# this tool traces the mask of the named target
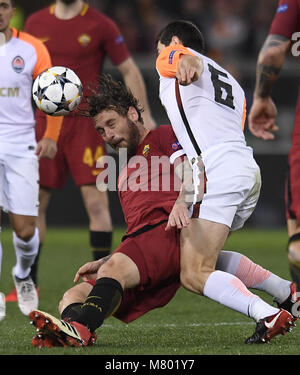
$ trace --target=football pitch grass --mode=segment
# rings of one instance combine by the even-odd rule
[[[248,318],[207,299],[180,289],[174,298],[167,306],[152,311],[133,322],[127,325],[114,318],[107,319],[102,327],[97,330],[98,340],[94,346],[82,348],[50,348],[37,349],[32,346],[31,340],[35,333],[34,327],[29,324],[29,319],[20,312],[16,303],[7,303],[7,316],[0,324],[0,355],[141,355],[229,355],[252,354],[275,355],[300,354],[300,327],[295,327],[291,333],[275,337],[269,345],[264,344],[248,346],[244,344],[245,338],[252,334],[256,324]],[[73,278],[78,267],[91,259],[91,254],[88,242],[88,233],[87,229],[51,228],[48,232],[46,241],[40,259],[39,277],[41,293],[39,309],[46,311],[58,317],[58,303],[64,291],[73,285]],[[245,229],[233,234],[226,243],[225,249],[240,251],[256,262],[285,278],[289,278],[289,274],[285,250],[287,237],[285,230],[261,230]],[[11,230],[5,227],[2,231],[3,259],[0,290],[5,293],[9,292],[13,286],[11,271],[15,259],[11,238]],[[123,229],[117,229],[114,234],[114,246],[117,246],[123,233]],[[259,294],[272,305],[272,297],[261,292]]]

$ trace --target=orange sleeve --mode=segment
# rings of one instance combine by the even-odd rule
[[[37,60],[33,72],[33,80],[41,73],[52,66],[51,58],[49,53],[45,45],[41,41],[30,34],[23,32],[19,32],[19,38],[24,41],[30,44],[34,47],[36,54],[36,58]],[[63,116],[56,117],[47,115],[47,127],[43,138],[49,138],[57,142],[60,132],[63,120]]]
[[[36,52],[36,56],[37,60],[34,68],[33,75],[33,79],[35,79],[40,73],[49,68],[52,66],[51,58],[49,53],[46,47],[40,40],[29,34],[24,32],[20,32],[19,37],[22,40],[32,45],[34,48]]]
[[[52,66],[52,64],[50,56],[48,51],[46,47],[42,42],[38,41],[39,42],[36,49],[37,51],[37,62],[35,66],[35,68],[33,72],[33,79],[34,79],[41,73]]]
[[[47,125],[46,130],[43,136],[43,138],[49,138],[57,142],[58,140],[62,125],[64,116],[56,116],[58,117],[47,115],[46,117],[47,121]]]
[[[157,58],[156,63],[156,67],[161,76],[169,78],[173,78],[176,76],[178,64],[181,55],[189,54],[190,55],[194,55],[190,50],[182,45],[173,45],[164,48],[161,52]]]

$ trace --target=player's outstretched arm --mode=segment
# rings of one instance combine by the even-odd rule
[[[271,98],[271,94],[272,88],[279,76],[282,66],[284,62],[286,53],[290,46],[290,40],[284,36],[278,35],[269,35],[266,40],[259,54],[256,73],[256,82],[253,99],[253,103],[249,113],[248,122],[251,133],[257,137],[267,140],[274,139],[274,133],[279,129],[275,122],[275,119],[277,115],[277,110],[275,105]]]

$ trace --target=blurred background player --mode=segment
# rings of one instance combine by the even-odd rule
[[[0,93],[0,208],[8,213],[13,232],[13,243],[16,255],[16,263],[12,272],[20,309],[25,315],[38,306],[38,295],[30,275],[31,267],[38,252],[39,242],[39,236],[37,227],[39,183],[38,158],[45,157],[51,158],[55,156],[57,136],[61,125],[61,118],[52,118],[47,115],[47,132],[37,145],[35,135],[35,124],[34,115],[31,103],[31,91],[33,80],[43,71],[51,66],[51,59],[45,46],[37,39],[26,33],[18,32],[15,28],[10,28],[9,23],[14,14],[14,5],[12,0],[0,0],[0,32],[4,35],[6,43],[1,47],[0,60],[0,80],[1,84]],[[0,261],[2,255],[1,242],[0,244]],[[2,311],[3,318],[3,301],[1,298]]]
[[[103,65],[104,59],[107,55],[120,72],[126,84],[139,99],[145,111],[145,125],[150,128],[155,127],[149,108],[143,79],[139,70],[129,53],[120,31],[113,21],[81,0],[57,0],[55,4],[31,15],[26,22],[25,30],[34,35],[44,42],[50,53],[54,65],[66,66],[74,70],[81,80],[86,94],[89,83],[96,80]],[[110,253],[112,241],[112,226],[107,193],[98,191],[95,184],[98,172],[96,168],[96,160],[105,153],[105,147],[101,138],[94,129],[92,120],[72,115],[64,119],[58,145],[58,152],[54,160],[42,160],[40,164],[40,204],[38,222],[40,237],[40,249],[45,240],[46,226],[46,212],[53,189],[59,189],[63,187],[70,171],[77,186],[79,186],[89,219],[90,239],[90,244],[93,250],[93,258],[98,259]],[[45,117],[40,111],[37,115],[37,125],[36,132],[38,141],[42,136],[45,130]],[[30,274],[37,286],[37,276],[38,256]],[[6,300],[15,300],[14,290]]]
[[[278,127],[275,123],[275,119],[277,115],[277,109],[271,97],[272,87],[278,78],[286,56],[292,44],[291,39],[294,33],[300,31],[300,0],[280,0],[278,6],[277,10],[270,28],[269,33],[261,49],[258,57],[256,75],[256,82],[253,99],[253,103],[249,113],[249,128],[254,136],[267,140],[271,140],[275,138],[273,132],[278,131]],[[287,227],[289,239],[288,242],[288,259],[291,275],[298,288],[300,287],[300,177],[300,96],[298,96],[298,100],[292,136],[292,143],[289,154],[289,170],[286,181],[285,190],[285,198]]]

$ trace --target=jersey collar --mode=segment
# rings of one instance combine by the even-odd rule
[[[84,16],[85,15],[89,8],[89,4],[88,3],[84,3],[84,5],[82,11],[80,13],[81,16]],[[49,9],[49,13],[52,15],[54,14],[55,10],[55,4],[51,4],[53,5],[50,5]]]

